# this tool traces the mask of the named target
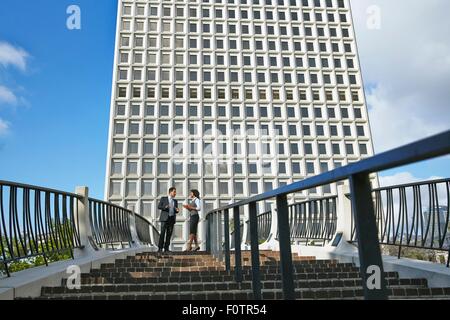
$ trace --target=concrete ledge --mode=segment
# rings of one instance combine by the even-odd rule
[[[138,247],[112,251],[98,251],[93,254],[80,257],[73,260],[62,261],[51,264],[48,267],[42,266],[14,273],[12,273],[10,278],[0,279],[0,300],[12,300],[16,298],[31,297],[39,297],[41,294],[41,288],[45,286],[60,286],[62,279],[68,278],[67,268],[75,265],[80,267],[82,273],[90,272],[91,269],[100,267],[101,264],[114,262],[117,259],[121,259],[143,252],[152,252],[157,250],[151,247]]]
[[[0,300],[13,300],[14,298],[14,289],[8,288],[0,288]]]

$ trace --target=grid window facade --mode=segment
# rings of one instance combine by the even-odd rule
[[[285,185],[322,171],[335,169],[335,164],[344,165],[372,155],[373,151],[349,1],[345,0],[158,0],[120,0],[119,5],[110,135],[106,190],[108,200],[120,204],[133,204],[136,211],[150,218],[157,218],[157,201],[172,185],[177,186],[180,199],[186,198],[192,185],[199,189],[206,203],[212,207]],[[329,192],[328,188],[316,188],[317,195]],[[309,191],[299,196],[307,196]]]

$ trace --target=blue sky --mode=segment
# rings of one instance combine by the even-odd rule
[[[0,104],[0,118],[9,123],[9,131],[0,137],[0,179],[9,180],[58,188],[72,192],[77,185],[90,185],[92,195],[102,198],[104,180],[113,58],[116,16],[116,1],[107,0],[57,1],[51,0],[30,1],[2,0],[0,11],[0,42],[7,42],[13,46],[23,48],[29,55],[25,72],[14,66],[0,66],[0,84],[10,88],[20,100],[16,105]],[[74,2],[82,8],[82,29],[69,31],[66,27],[66,8]]]
[[[3,87],[3,100],[0,92],[0,179],[46,186],[72,192],[77,184],[90,186],[92,196],[102,198],[104,182],[114,46],[117,1],[107,0],[42,0],[38,1],[2,0],[0,6],[0,44],[7,44],[22,53],[22,59],[2,63],[0,52],[0,91]],[[389,123],[384,122],[389,115],[383,108],[387,105],[398,105],[397,101],[405,101],[405,97],[393,97],[392,92],[399,92],[397,84],[387,77],[393,57],[402,52],[402,47],[383,51],[384,55],[379,54],[386,34],[392,35],[393,30],[389,13],[384,15],[385,27],[377,33],[369,33],[364,28],[365,0],[361,0],[354,11],[364,76],[368,85],[369,102],[374,120],[373,128],[377,152],[450,128],[449,119],[448,99],[446,109],[441,109],[439,117],[428,120],[426,126],[414,118],[415,132],[399,140],[400,135],[392,134],[387,139],[381,135]],[[389,171],[382,175],[396,177],[399,184],[405,180],[425,179],[432,177],[449,177],[449,157]],[[82,30],[71,30],[66,29],[66,9],[71,3],[81,7]],[[388,13],[392,1],[368,1],[367,5],[377,3]],[[425,35],[434,32],[426,22],[419,25]],[[406,117],[406,127],[414,113],[402,111],[402,117]],[[393,129],[403,134],[402,123],[396,124],[394,118]],[[426,11],[421,14],[433,24],[434,17]],[[445,0],[434,0],[433,4],[447,6],[449,2]],[[414,0],[398,0],[404,4],[420,3]],[[408,19],[403,34],[408,36]],[[450,73],[450,67],[448,74],[444,68],[444,82]],[[422,85],[425,95],[428,88]],[[442,39],[445,46],[449,40]],[[437,108],[443,107],[436,101]],[[403,78],[402,82],[411,80]],[[433,103],[427,107],[433,108]]]

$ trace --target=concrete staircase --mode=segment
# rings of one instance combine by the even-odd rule
[[[173,253],[167,254],[145,253],[119,260],[111,264],[104,264],[98,269],[94,269],[88,274],[82,274],[82,286],[80,290],[71,290],[66,287],[66,280],[63,280],[60,287],[43,287],[39,300],[63,299],[74,300],[181,300],[242,300],[253,299],[250,252],[243,251],[242,255],[243,259],[243,283],[234,282],[234,271],[226,272],[223,263],[206,253]],[[317,260],[313,257],[304,257],[293,255],[297,299],[362,299],[363,295],[358,267],[350,263],[340,263],[335,260]],[[397,272],[387,272],[387,277],[390,299],[450,299],[450,288],[428,288],[426,279],[400,279]],[[260,251],[262,290],[263,299],[282,299],[279,253],[270,251]]]

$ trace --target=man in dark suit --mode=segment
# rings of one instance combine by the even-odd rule
[[[158,252],[162,252],[163,248],[165,252],[170,252],[169,248],[173,230],[176,222],[176,214],[179,213],[178,205],[178,201],[175,199],[176,195],[176,188],[173,187],[169,189],[169,193],[167,197],[162,197],[159,203],[158,208],[161,212],[159,221],[161,222],[161,232],[159,240],[158,248]]]

